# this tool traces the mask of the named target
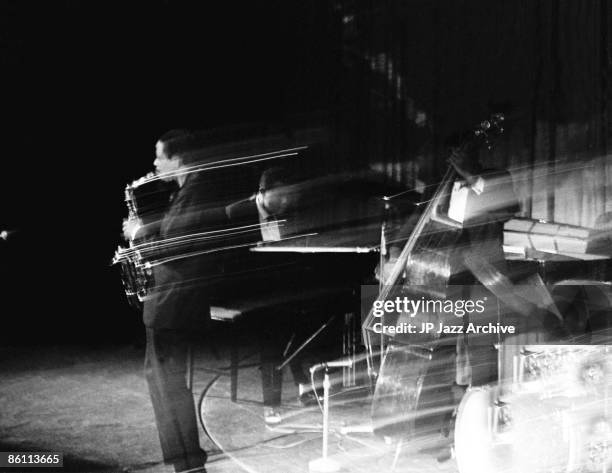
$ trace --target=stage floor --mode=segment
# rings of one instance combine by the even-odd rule
[[[0,385],[0,451],[52,451],[64,453],[64,467],[48,471],[112,473],[172,473],[173,469],[163,464],[152,410],[143,373],[144,348],[123,345],[95,347],[88,346],[54,347],[47,346],[5,347],[0,348],[0,371],[3,381]],[[229,396],[229,352],[226,345],[219,346],[220,358],[215,358],[208,347],[201,345],[196,351],[193,393],[195,404],[204,407],[206,432],[200,432],[200,443],[209,453],[208,473],[288,473],[308,471],[308,462],[321,456],[321,415],[318,407],[303,409],[298,407],[294,385],[288,373],[284,382],[284,403],[285,421],[275,430],[267,429],[262,418],[260,368],[253,366],[239,370],[239,402],[231,403]],[[369,422],[370,400],[363,393],[355,396],[339,395],[333,397],[329,420],[334,431],[330,436],[330,455],[343,466],[342,472],[390,472],[396,447],[368,433],[337,434],[341,427]],[[453,461],[438,466],[431,451],[442,438],[438,437],[411,442],[400,451],[396,472],[454,471]],[[243,362],[252,364],[259,359],[256,355]]]
[[[234,404],[230,399],[230,382],[227,376],[219,377],[205,392],[200,405],[205,427],[211,439],[246,472],[253,473],[308,473],[308,462],[322,456],[322,414],[318,406],[305,408],[298,405],[296,390],[288,372],[283,382],[283,422],[272,428],[266,426],[263,415],[261,381],[258,367],[252,366],[240,370],[238,385],[238,399]],[[422,473],[456,470],[453,460],[440,464],[434,459],[445,441],[440,434],[430,434],[403,444],[398,454],[395,469],[392,468],[397,450],[397,442],[387,442],[370,432],[345,433],[345,428],[370,426],[371,398],[366,389],[352,389],[333,393],[330,403],[329,457],[336,461],[344,473],[375,473],[379,472]],[[340,385],[339,380],[335,379],[331,384]]]

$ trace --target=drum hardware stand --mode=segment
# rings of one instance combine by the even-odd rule
[[[493,402],[493,407],[489,409],[489,426],[492,438],[495,443],[507,443],[504,439],[507,435],[511,420],[510,416],[508,412],[509,407],[507,403],[498,399]]]
[[[489,409],[489,426],[492,437],[496,439],[506,431],[510,423],[510,417],[508,411],[509,408],[507,403],[502,400],[506,392],[505,385],[505,381],[502,377],[502,356],[504,352],[504,341],[501,334],[497,332],[497,390],[492,408]],[[501,325],[501,306],[499,301],[496,297],[497,301],[497,323]]]
[[[328,457],[329,417],[329,400],[330,382],[328,368],[327,364],[323,364],[325,371],[323,385],[324,392],[323,401],[323,428],[322,451],[322,457],[309,462],[309,472],[318,473],[328,473],[339,471],[340,467],[339,463]],[[312,374],[319,366],[318,364],[310,368]]]
[[[525,360],[531,353],[524,348],[526,347],[522,347],[519,355],[514,357],[513,362],[513,367],[514,371],[513,376],[515,385],[519,386],[523,384],[525,377]]]

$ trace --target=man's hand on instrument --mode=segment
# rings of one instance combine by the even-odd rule
[[[135,237],[138,230],[142,227],[142,223],[141,219],[124,219],[122,226],[123,231],[123,235],[126,240],[133,240]]]
[[[477,176],[474,176],[466,166],[466,157],[464,153],[457,150],[453,150],[450,157],[449,156],[448,162],[456,171],[461,177],[465,179],[469,186],[473,186],[477,180]]]

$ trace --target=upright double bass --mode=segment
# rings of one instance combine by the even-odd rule
[[[387,436],[404,437],[413,433],[416,427],[417,412],[435,406],[442,388],[436,379],[441,370],[448,369],[448,362],[435,362],[439,357],[437,332],[406,334],[382,334],[375,326],[400,326],[404,322],[416,320],[405,312],[382,315],[374,309],[382,307],[385,301],[392,301],[398,297],[446,299],[451,269],[451,257],[461,230],[445,213],[444,209],[448,207],[452,184],[456,177],[456,170],[450,165],[418,220],[389,276],[382,287],[362,327],[372,377],[377,379],[372,409],[374,432]],[[490,146],[490,137],[503,132],[504,115],[496,114],[479,124],[459,146],[460,151],[485,145]],[[380,366],[375,369],[376,359],[373,346],[380,342]]]

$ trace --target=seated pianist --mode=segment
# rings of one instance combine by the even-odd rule
[[[255,243],[262,241],[277,241],[297,232],[295,214],[298,198],[289,170],[281,167],[270,167],[263,172],[260,179],[258,191],[248,198],[231,204],[224,208],[225,225],[233,227],[249,227],[254,229],[228,241],[229,245]],[[261,326],[261,369],[264,409],[264,419],[267,424],[276,424],[282,421],[280,408],[283,374],[277,367],[283,362],[283,352],[290,339],[297,340],[303,331],[298,325],[303,326],[305,321],[298,321],[294,313],[288,313],[288,309],[269,307],[266,311],[266,317]],[[265,260],[261,260],[262,255],[249,254],[245,251],[238,260],[235,253],[232,258],[228,281],[232,282],[232,287],[248,285],[251,289],[245,291],[252,291],[254,285],[258,297],[265,298],[279,287],[292,289],[297,293],[303,289],[300,278],[294,274],[288,274],[284,270],[288,266],[281,260],[275,259],[273,255],[265,255]],[[309,379],[302,367],[303,358],[296,356],[291,361],[289,365],[296,387],[309,384]],[[316,394],[311,391],[300,392],[299,401],[302,405],[309,405],[316,402]],[[249,267],[255,261],[255,277]],[[236,281],[244,280],[241,275],[246,273],[246,279],[243,284]],[[293,343],[294,348],[300,343]]]

